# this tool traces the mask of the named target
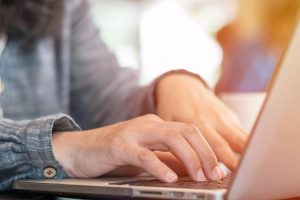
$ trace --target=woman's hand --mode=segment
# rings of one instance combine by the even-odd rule
[[[182,162],[191,178],[196,181],[202,181],[206,178],[213,180],[218,180],[224,177],[225,173],[217,167],[217,160],[213,151],[202,135],[196,127],[182,123],[176,122],[166,122],[154,115],[147,115],[138,118],[102,128],[87,131],[77,132],[68,132],[54,133],[53,138],[53,151],[55,156],[69,176],[87,178],[100,176],[127,166],[134,166],[144,170],[162,181],[169,182],[175,182],[178,177],[166,164],[161,161],[153,151],[170,152]]]
[[[183,74],[171,74],[162,79],[158,84],[156,89],[157,105],[157,114],[163,119],[169,121],[183,122],[184,123],[193,124],[198,127],[201,132],[212,148],[219,160],[232,170],[234,170],[237,164],[238,160],[235,153],[241,153],[245,145],[247,138],[245,132],[241,127],[235,114],[228,108],[198,79],[189,75]]]

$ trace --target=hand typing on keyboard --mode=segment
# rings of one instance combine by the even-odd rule
[[[129,165],[137,167],[144,170],[158,179],[169,183],[177,181],[178,177],[175,172],[159,159],[153,151],[155,150],[159,151],[170,152],[180,160],[186,168],[189,175],[194,181],[202,181],[207,178],[211,180],[220,180],[225,176],[225,172],[218,167],[218,163],[215,154],[197,128],[191,125],[175,122],[167,122],[154,115],[148,115],[102,128],[85,131],[73,132],[62,132],[53,134],[53,147],[55,155],[70,177],[98,177],[107,173]]]

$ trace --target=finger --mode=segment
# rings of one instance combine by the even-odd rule
[[[124,162],[128,163],[127,164],[135,166],[141,168],[150,174],[162,181],[170,183],[175,182],[179,179],[178,178],[176,174],[162,162],[157,157],[154,152],[148,150],[135,145],[131,146],[128,146],[126,156],[126,158],[124,158]]]
[[[223,170],[221,170],[221,173],[222,179],[226,177],[227,175],[227,173]]]
[[[180,129],[184,138],[193,149],[196,152],[197,156],[200,160],[200,162],[202,166],[202,172],[198,172],[199,174],[204,172],[205,176],[210,179],[213,180],[217,180],[221,179],[220,169],[217,166],[217,159],[213,151],[201,133],[199,129],[198,129],[194,126],[176,122],[169,122],[169,124],[174,126],[175,125],[180,126]]]
[[[203,181],[207,179],[203,173],[200,159],[195,151],[188,142],[182,135],[182,133],[180,133],[178,127],[176,130],[172,129],[167,129],[164,139],[165,145],[167,145],[170,151],[181,161],[182,161],[188,173],[193,180],[198,181]]]
[[[203,181],[206,179],[202,171],[201,163],[199,157],[195,151],[182,135],[180,132],[180,127],[176,126],[169,127],[164,126],[164,124],[161,124],[159,130],[154,132],[150,135],[142,137],[143,142],[140,145],[146,148],[153,150],[161,150],[163,151],[167,149],[181,161],[182,161],[192,179],[196,181]]]
[[[211,146],[217,157],[219,161],[223,162],[230,170],[234,170],[236,167],[238,162],[238,158],[237,157],[224,138],[211,126],[207,124],[199,124],[198,126],[203,133],[205,135],[208,142]]]
[[[227,119],[222,121],[221,121],[219,126],[217,127],[217,131],[219,132],[228,143],[233,150],[237,153],[242,153],[246,144],[247,139],[247,135],[239,126],[232,122]]]
[[[238,162],[238,158],[235,153],[234,153],[230,147],[226,142],[225,140],[221,138],[220,140],[223,140],[221,145],[216,146],[214,149],[216,153],[218,159],[223,163],[232,171],[234,171],[236,169]]]
[[[187,176],[189,175],[183,163],[175,156],[171,153],[170,152],[166,152],[156,151],[155,153],[160,160],[164,163],[171,169],[179,176]]]

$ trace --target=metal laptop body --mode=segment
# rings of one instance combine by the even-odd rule
[[[135,186],[125,185],[116,185],[111,183],[141,179],[145,179],[144,177],[130,178],[103,178],[86,180],[82,179],[48,180],[36,181],[32,180],[16,181],[13,184],[13,188],[20,191],[34,191],[63,194],[84,195],[111,195],[133,197],[165,199],[222,199],[227,197],[229,199],[274,199],[296,197],[300,197],[300,161],[299,157],[300,153],[300,21],[298,20],[293,36],[291,39],[290,44],[281,60],[273,77],[266,100],[254,127],[246,149],[242,157],[232,183],[228,190],[222,189],[215,190],[205,189],[192,189],[165,187]]]

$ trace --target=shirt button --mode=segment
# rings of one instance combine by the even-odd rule
[[[43,173],[44,177],[49,178],[53,178],[56,174],[56,169],[52,167],[46,167],[43,171]]]

